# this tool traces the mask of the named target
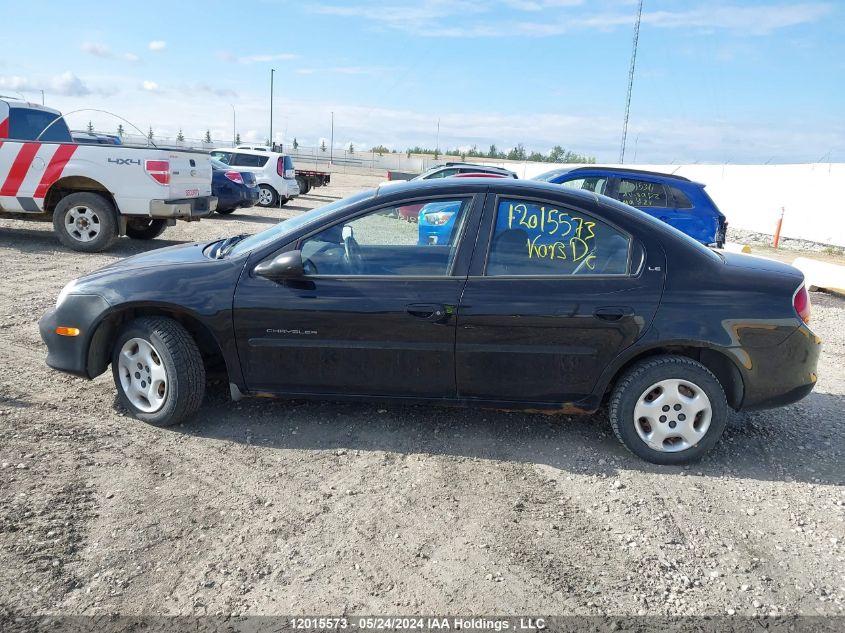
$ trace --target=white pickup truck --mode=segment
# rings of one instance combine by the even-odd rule
[[[84,144],[75,143],[65,121],[58,111],[31,103],[0,97],[0,217],[10,214],[17,218],[52,221],[59,240],[72,249],[89,252],[104,251],[120,234],[136,239],[153,239],[178,220],[194,221],[206,216],[216,208],[217,199],[211,195],[212,170],[208,153],[140,146]]]

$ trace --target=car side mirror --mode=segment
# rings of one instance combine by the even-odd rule
[[[304,266],[301,251],[295,250],[282,253],[270,260],[266,260],[258,264],[255,269],[255,274],[273,280],[297,279],[304,276]]]

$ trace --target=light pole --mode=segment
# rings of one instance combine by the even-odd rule
[[[440,124],[440,120],[438,117],[437,124],[436,142],[435,153],[439,155],[439,142]]]
[[[275,69],[271,69],[270,94],[270,142],[271,150],[274,144],[273,141],[273,87],[274,75]]]
[[[230,105],[233,111],[233,147],[237,146],[236,145],[236,114],[235,107],[232,103]]]
[[[330,147],[330,164],[334,163],[333,162],[333,148],[334,126],[334,114],[332,110],[331,115],[331,124]]]

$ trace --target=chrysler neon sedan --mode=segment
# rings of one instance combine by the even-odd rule
[[[343,199],[288,220],[258,234],[165,248],[129,258],[70,282],[39,324],[50,367],[91,379],[111,368],[121,404],[138,419],[160,426],[173,425],[196,411],[203,401],[206,367],[225,366],[233,399],[260,394],[296,398],[353,399],[550,410],[566,414],[593,413],[605,406],[615,435],[634,455],[659,464],[677,464],[696,459],[717,444],[730,411],[776,407],[803,399],[814,387],[821,340],[809,329],[810,304],[801,273],[788,265],[738,254],[716,252],[641,211],[595,193],[533,181],[444,179],[379,188]],[[450,212],[450,232],[431,242],[419,239],[418,226],[398,219],[396,209],[411,205],[435,205]]]

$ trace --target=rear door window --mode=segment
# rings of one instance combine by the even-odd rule
[[[262,167],[267,163],[269,156],[263,156],[248,154],[234,153],[229,164],[232,166],[245,167]]]
[[[560,184],[566,187],[585,190],[600,194],[605,194],[608,181],[606,177],[602,177],[590,176],[567,181]]]
[[[597,218],[573,209],[568,209],[557,204],[516,199],[500,198],[497,207],[496,223],[490,245],[486,270],[486,276],[510,276],[514,275],[545,276],[597,275],[627,275],[631,237]]]
[[[232,156],[231,152],[216,151],[212,151],[210,154],[212,158],[217,160],[229,166]]]
[[[668,203],[666,190],[663,184],[637,179],[622,178],[619,183],[619,187],[615,197],[623,203],[639,208],[658,207],[669,207]]]

